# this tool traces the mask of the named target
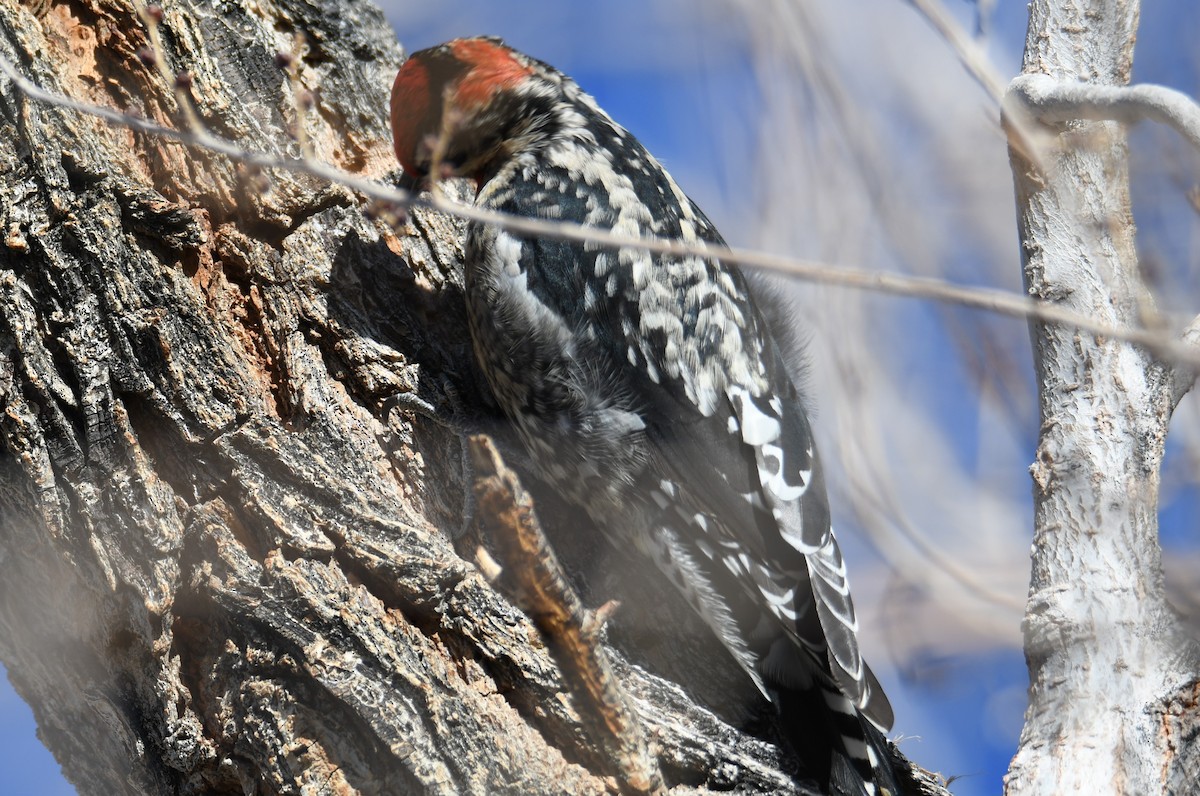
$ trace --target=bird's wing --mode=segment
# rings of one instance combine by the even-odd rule
[[[721,398],[706,416],[693,407],[681,380],[665,379],[648,391],[635,390],[634,396],[658,397],[659,410],[643,414],[658,463],[679,486],[680,498],[710,519],[687,525],[694,537],[690,541],[725,566],[745,588],[756,590],[764,608],[830,672],[851,702],[880,727],[890,727],[893,715],[881,688],[862,659],[857,640],[857,622],[840,549],[832,531],[821,467],[803,405],[789,379],[778,352],[769,339],[763,350],[767,387],[756,394],[752,386],[737,382],[726,384]],[[672,411],[664,413],[660,403],[669,395]],[[786,681],[785,670],[767,673]],[[766,334],[762,329],[749,329],[747,334]],[[656,424],[650,418],[667,418]]]
[[[655,457],[688,504],[707,520],[687,526],[695,538],[685,540],[728,569],[745,589],[753,590],[787,633],[793,635],[832,676],[855,706],[881,727],[891,727],[892,712],[882,690],[862,659],[857,640],[857,622],[841,553],[833,533],[820,463],[803,403],[789,377],[782,356],[757,309],[742,274],[708,259],[659,257],[651,272],[679,281],[658,287],[658,292],[684,302],[668,313],[645,299],[655,286],[641,288],[637,327],[625,320],[625,350],[636,351],[645,364],[632,389],[632,400],[654,408],[642,414]],[[701,238],[720,245],[723,241],[697,208],[690,222]],[[647,324],[647,308],[667,319],[657,328],[653,314]]]

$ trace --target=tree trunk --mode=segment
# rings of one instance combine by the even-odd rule
[[[0,499],[0,656],[67,776],[84,793],[595,793],[623,789],[535,628],[453,546],[470,488],[460,431],[493,415],[474,373],[459,287],[460,222],[416,210],[403,226],[373,219],[360,196],[302,174],[252,168],[223,156],[30,100],[5,79],[0,89]],[[378,9],[360,1],[169,4],[157,54],[135,7],[121,0],[25,5],[0,0],[0,54],[46,90],[182,127],[190,104],[206,129],[249,150],[296,158],[305,140],[316,158],[375,179],[396,179],[385,107],[402,52]],[[638,667],[616,656],[618,680],[653,739],[666,784],[766,793],[804,792],[776,747],[730,725],[763,727],[738,714],[725,678],[735,669],[675,598],[638,579],[579,564],[596,558],[586,533],[560,538],[593,603],[612,597],[659,608],[653,617],[618,613],[611,635],[637,652]],[[718,717],[648,667],[676,678],[726,717]],[[294,51],[298,93],[275,58]],[[468,535],[458,545],[468,559],[483,541]],[[579,518],[558,517],[560,527],[586,527]]]
[[[1041,436],[1033,468],[1035,519],[1032,577],[1025,627],[1025,648],[1031,676],[1030,705],[1017,754],[1006,780],[1006,794],[1195,793],[1200,781],[1200,757],[1194,739],[1200,728],[1200,660],[1164,595],[1157,521],[1159,478],[1174,389],[1172,371],[1139,347],[1057,326],[1035,324],[1032,330],[1040,396]],[[1017,146],[1012,149],[1025,277],[1030,294],[1116,326],[1140,326],[1154,304],[1139,275],[1130,202],[1125,129],[1115,122],[1075,122],[1053,129],[1037,169]],[[1135,1],[1038,0],[1032,4],[1023,72],[1046,74],[1058,80],[1123,85],[1129,81],[1139,8]]]

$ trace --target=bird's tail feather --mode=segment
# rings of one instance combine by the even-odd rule
[[[886,739],[834,685],[814,682],[807,688],[778,690],[773,694],[780,713],[781,728],[808,772],[833,796],[900,796],[895,777],[890,765]]]

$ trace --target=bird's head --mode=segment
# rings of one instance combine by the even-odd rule
[[[428,176],[436,164],[440,171],[436,176],[467,176],[479,182],[530,140],[537,131],[529,129],[533,119],[545,118],[534,106],[552,102],[552,86],[540,78],[545,65],[514,50],[495,37],[457,39],[415,53],[403,64],[394,82],[391,99],[391,119],[395,152],[406,173],[418,179]]]

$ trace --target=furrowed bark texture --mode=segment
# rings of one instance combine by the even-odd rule
[[[1042,428],[1033,475],[1035,503],[1035,529],[1030,596],[1025,622],[1025,649],[1031,677],[1030,704],[1018,751],[1006,780],[1006,794],[1090,793],[1195,793],[1200,778],[1194,748],[1200,722],[1196,699],[1197,658],[1164,594],[1157,520],[1160,469],[1170,414],[1173,379],[1170,370],[1136,347],[1063,328],[1034,325],[1032,332],[1039,383]],[[1048,173],[1039,173],[1015,148],[1012,152],[1026,283],[1031,294],[1116,325],[1139,325],[1153,303],[1139,276],[1130,203],[1125,129],[1116,123],[1073,122],[1054,129],[1054,148],[1043,154]],[[1139,5],[1129,0],[1039,0],[1032,4],[1023,70],[1065,80],[1124,86],[1129,80]]]
[[[217,155],[32,102],[0,80],[0,657],[68,777],[84,793],[601,793],[620,787],[601,760],[537,631],[447,541],[460,524],[467,491],[459,435],[442,422],[487,424],[492,412],[474,377],[459,284],[461,224],[417,211],[399,230],[369,219],[359,198],[340,187],[284,172],[263,174]],[[378,179],[397,179],[384,113],[401,50],[379,10],[363,2],[167,3],[161,31],[168,73],[190,72],[188,93],[207,129],[252,150],[296,156],[301,123],[317,158]],[[46,89],[180,126],[172,83],[136,55],[149,42],[134,7],[120,0],[27,4],[0,0],[0,53]],[[611,551],[599,553],[580,518],[557,515],[550,495],[544,524],[571,530],[560,538],[597,604],[615,595],[638,607],[615,619],[611,636],[737,722],[762,729],[734,710],[734,669],[680,602]],[[775,748],[694,703],[684,690],[615,655],[617,676],[650,736],[667,784],[679,790],[739,788],[748,793],[802,793]],[[315,101],[299,114],[286,77],[274,63],[277,51],[295,52],[300,85]],[[444,418],[415,411],[418,396]]]

